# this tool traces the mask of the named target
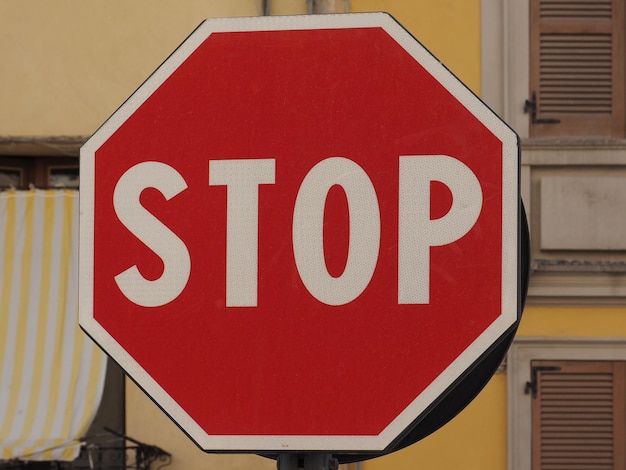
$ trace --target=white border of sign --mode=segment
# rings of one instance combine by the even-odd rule
[[[253,17],[205,20],[186,40],[96,132],[81,149],[80,202],[80,325],[199,446],[204,450],[249,452],[258,451],[382,451],[422,414],[435,401],[487,350],[518,320],[518,141],[515,133],[395,20],[387,13],[357,13],[336,15]],[[304,436],[208,435],[160,386],[93,317],[94,167],[95,152],[192,53],[214,32],[361,28],[378,27],[383,29],[495,135],[503,142],[503,198],[502,315],[482,334],[418,397],[377,436]]]

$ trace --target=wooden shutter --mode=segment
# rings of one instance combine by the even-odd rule
[[[533,361],[531,365],[536,382],[532,408],[532,470],[624,470],[626,463],[625,451],[626,425],[626,363],[605,361]]]
[[[624,30],[626,26],[624,18],[625,0],[530,0],[530,96],[525,109],[531,116],[530,137],[584,136],[624,137],[625,127],[625,63]]]

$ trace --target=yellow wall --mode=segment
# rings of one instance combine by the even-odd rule
[[[476,93],[480,91],[481,40],[480,31],[480,0],[350,0],[350,7],[352,12],[377,11],[386,11],[392,15],[463,82]]]
[[[518,332],[518,336],[563,337],[606,337],[610,338],[626,336],[626,307],[619,306],[611,307],[598,307],[588,306],[576,307],[572,306],[562,307],[538,307],[534,306],[526,308]]]
[[[307,14],[307,0],[271,0],[270,5],[270,15],[290,15]]]
[[[421,469],[434,470],[506,470],[506,375],[497,373],[473,402],[456,417],[442,428],[424,439],[402,450],[383,457],[363,462],[362,470],[417,470]]]

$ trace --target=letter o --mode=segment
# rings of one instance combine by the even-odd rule
[[[363,169],[353,161],[343,157],[331,157],[316,164],[305,177],[299,189],[294,206],[292,235],[294,256],[298,272],[303,283],[309,292],[318,300],[329,305],[344,305],[356,299],[364,290],[370,282],[377,264],[380,244],[380,214],[377,196],[371,180]],[[329,190],[333,185],[340,185],[346,194],[349,211],[349,247],[346,265],[343,273],[337,277],[332,277],[326,268],[323,241],[323,228],[325,203]]]

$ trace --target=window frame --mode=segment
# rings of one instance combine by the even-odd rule
[[[37,188],[51,188],[51,175],[53,170],[66,169],[79,169],[79,159],[76,157],[68,157],[26,156],[6,156],[0,154],[0,169],[7,170],[13,170],[21,172],[21,182],[17,189],[25,189],[32,185]],[[69,189],[78,189],[77,185],[66,186]],[[64,186],[58,186],[54,189],[60,189]]]
[[[530,380],[531,374],[531,361],[535,360],[618,361],[626,361],[626,338],[572,338],[516,337],[508,353],[507,360],[507,426],[508,470],[532,470],[532,464],[532,399],[531,394],[525,394],[526,382]]]

